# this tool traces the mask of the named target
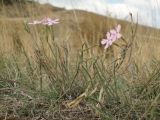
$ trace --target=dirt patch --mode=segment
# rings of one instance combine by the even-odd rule
[[[8,98],[1,99],[0,105],[1,109],[0,116],[0,120],[99,120],[101,119],[97,116],[95,114],[91,107],[84,102],[80,104],[76,107],[71,109],[66,107],[65,104],[68,101],[63,101],[62,103],[58,103],[52,107],[52,105],[41,101],[24,101],[13,98],[6,97]]]

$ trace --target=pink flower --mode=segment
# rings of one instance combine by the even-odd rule
[[[46,25],[50,26],[56,24],[57,24],[59,23],[59,19],[53,19],[49,18],[45,18],[41,20],[41,23],[44,25]]]
[[[51,26],[51,25],[58,24],[59,23],[59,19],[55,19],[47,18],[47,17],[43,19],[39,21],[40,20],[34,20],[33,22],[27,23],[32,25],[41,24]]]
[[[107,32],[106,37],[105,39],[102,39],[101,44],[106,46],[103,48],[106,49],[110,46],[111,46],[113,42],[114,42],[122,37],[122,34],[120,34],[121,26],[122,25],[118,25],[117,27],[116,25],[116,28],[109,31],[111,32]]]
[[[107,39],[102,39],[101,44],[104,45],[105,45],[105,49],[108,48],[111,44],[112,46],[112,42],[111,35],[108,31],[106,35]]]
[[[122,25],[118,25],[116,28],[110,31],[111,35],[113,41],[115,41],[123,36],[120,34],[121,26]]]

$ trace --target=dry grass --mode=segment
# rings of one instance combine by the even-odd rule
[[[16,39],[18,39],[23,43],[24,41],[24,45],[26,49],[30,54],[31,48],[28,48],[32,45],[31,39],[29,34],[25,31],[23,22],[27,20],[30,20],[38,18],[43,18],[39,16],[46,16],[46,15],[55,18],[60,18],[61,22],[62,23],[54,27],[54,38],[58,43],[62,45],[65,41],[66,42],[70,45],[72,50],[70,51],[74,51],[81,48],[82,44],[85,42],[90,46],[98,45],[94,48],[94,54],[98,54],[103,51],[100,45],[99,46],[100,41],[105,35],[106,32],[111,28],[117,24],[121,24],[122,26],[122,32],[126,40],[131,39],[131,28],[132,30],[130,23],[124,21],[112,19],[112,18],[102,16],[91,13],[86,12],[77,10],[75,11],[68,11],[60,9],[60,10],[55,8],[51,8],[51,6],[43,6],[43,10],[41,5],[37,5],[37,8],[33,7],[37,13],[36,12],[36,16],[32,15],[28,15],[31,17],[24,18],[23,15],[19,17],[1,17],[0,21],[1,31],[1,51],[10,53],[14,51],[14,48],[16,43],[14,43]],[[157,29],[142,26],[138,26],[136,35],[135,36],[135,48],[133,53],[136,60],[136,61],[139,60],[143,63],[147,62],[150,58],[153,58],[160,59],[159,48],[159,33],[158,35],[159,30]],[[41,27],[38,27],[34,29],[34,33],[39,37],[43,37],[43,36],[39,34],[37,29],[41,29]],[[30,4],[29,6],[30,11],[31,10],[32,8]],[[30,13],[35,13],[31,11],[27,12]],[[118,52],[115,50],[111,50],[112,52],[114,51]],[[9,9],[10,13],[12,10]],[[115,49],[118,47],[114,48]]]

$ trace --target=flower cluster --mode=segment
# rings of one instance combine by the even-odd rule
[[[121,25],[117,25],[115,29],[110,30],[110,32],[107,32],[106,37],[105,39],[102,39],[101,44],[106,46],[103,48],[106,49],[110,46],[111,46],[113,42],[114,42],[122,37],[122,34],[120,33],[121,27]]]
[[[59,23],[59,19],[52,19],[47,17],[43,19],[39,21],[40,20],[34,20],[33,22],[27,23],[32,25],[41,24],[51,26],[51,25],[58,24]]]

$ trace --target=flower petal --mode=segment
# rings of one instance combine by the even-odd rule
[[[103,45],[107,43],[107,39],[102,39],[101,44]]]
[[[30,24],[34,24],[32,25],[41,24],[41,21],[35,20],[33,22],[27,23]]]
[[[108,40],[108,43],[107,41],[108,45],[112,45],[113,41],[112,40]]]
[[[111,35],[108,31],[106,35],[108,39],[109,38],[110,38]]]

